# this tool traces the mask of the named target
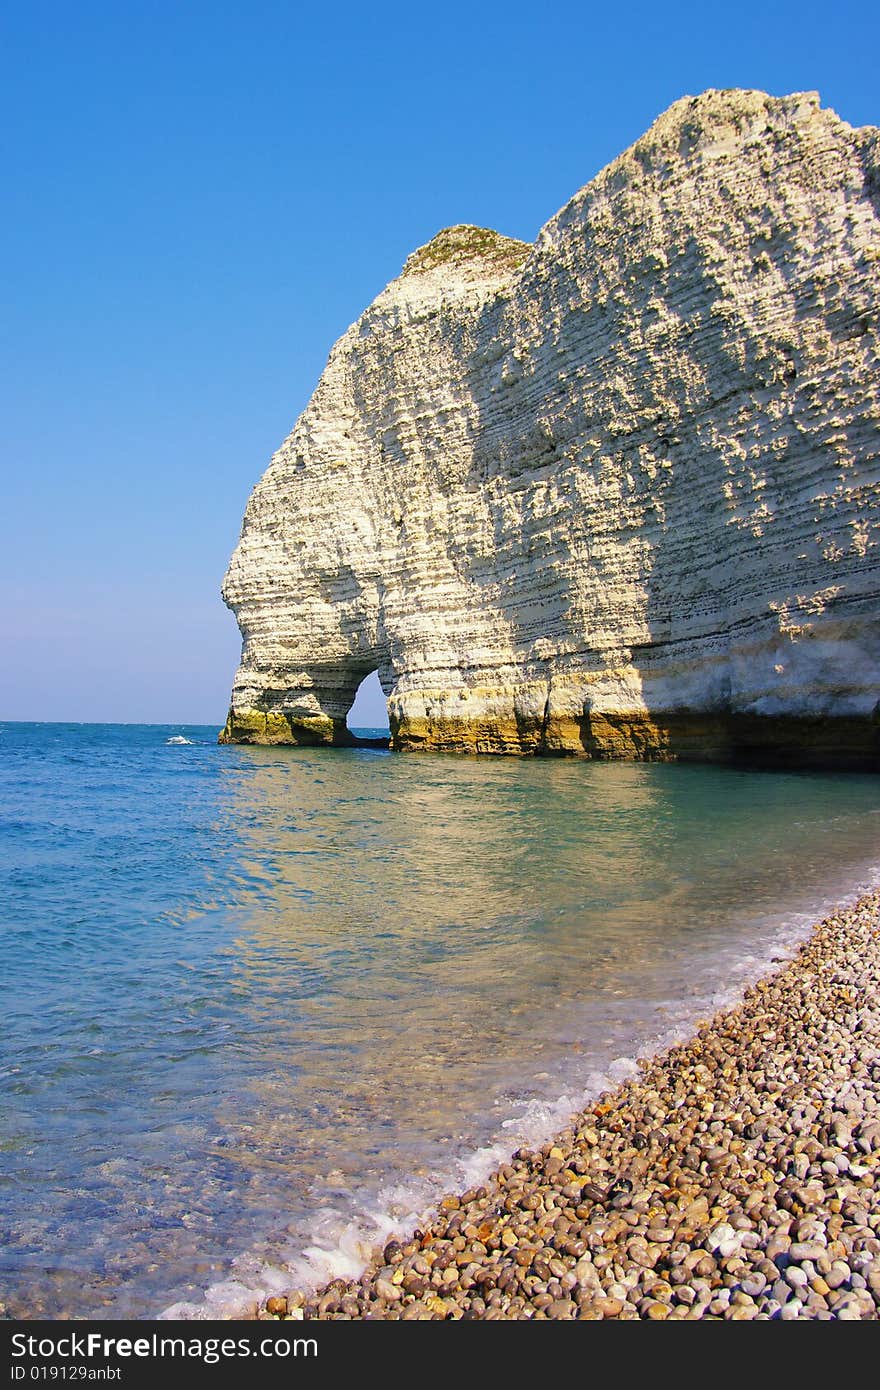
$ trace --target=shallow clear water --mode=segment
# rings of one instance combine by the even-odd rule
[[[249,1292],[358,1265],[366,1241],[417,1214],[439,1190],[471,1180],[524,1138],[547,1134],[604,1081],[624,1075],[636,1055],[677,1034],[794,940],[819,911],[874,878],[880,844],[880,778],[759,773],[700,767],[390,755],[382,751],[219,748],[212,728],[6,724],[0,727],[0,921],[5,969],[0,1069],[0,1298],[11,1314],[146,1317],[183,1302],[193,1311],[241,1308]]]

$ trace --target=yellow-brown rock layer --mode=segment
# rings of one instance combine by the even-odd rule
[[[740,715],[699,715],[670,712],[653,717],[642,711],[619,711],[585,716],[581,719],[553,719],[542,725],[499,720],[468,723],[405,719],[391,724],[391,746],[401,751],[422,751],[585,756],[596,760],[686,761],[717,761],[849,769],[880,769],[880,725],[875,721],[834,718],[780,718]]]

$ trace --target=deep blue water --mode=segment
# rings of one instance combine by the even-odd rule
[[[409,1218],[444,1186],[468,1180],[525,1136],[550,1133],[582,1099],[755,973],[823,908],[874,878],[880,840],[880,778],[668,766],[391,755],[384,751],[218,748],[214,727],[0,724],[0,930],[5,964],[0,1075],[0,1299],[11,1314],[149,1317],[173,1304],[239,1309],[250,1295],[332,1267],[355,1269],[368,1239]]]

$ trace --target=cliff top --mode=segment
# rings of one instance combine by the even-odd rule
[[[403,276],[426,272],[445,266],[464,266],[477,259],[501,270],[515,270],[523,263],[532,249],[532,245],[501,235],[493,230],[465,224],[444,228],[429,242],[415,251],[407,258],[402,272]]]

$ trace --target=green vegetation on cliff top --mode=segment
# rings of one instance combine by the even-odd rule
[[[491,262],[501,269],[515,270],[521,266],[532,249],[531,245],[502,235],[490,229],[467,225],[457,225],[442,230],[428,243],[411,254],[406,261],[403,271],[403,275],[431,270],[446,264],[463,264],[476,258]]]

